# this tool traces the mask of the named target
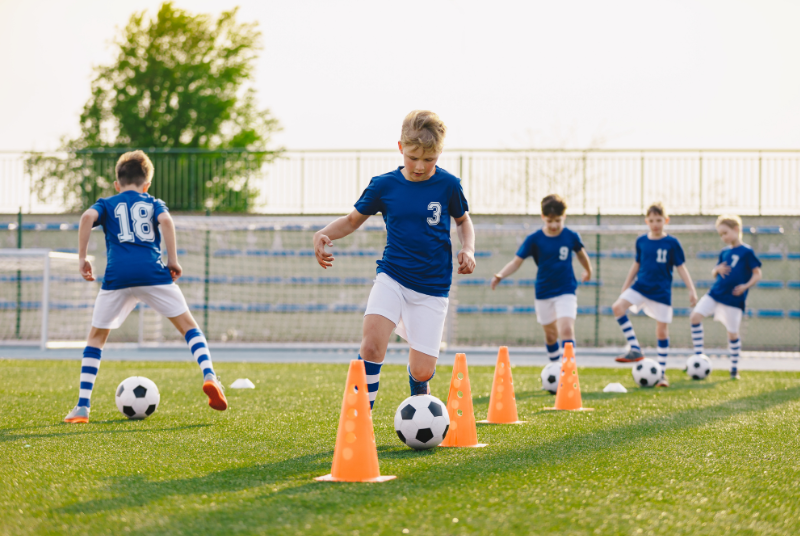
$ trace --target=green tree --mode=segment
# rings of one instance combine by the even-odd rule
[[[256,193],[248,184],[249,176],[278,153],[266,151],[270,136],[280,127],[268,110],[258,108],[254,90],[249,86],[261,45],[256,23],[236,22],[237,9],[220,14],[217,18],[204,14],[191,14],[165,1],[154,18],[148,18],[145,12],[135,13],[113,43],[117,58],[112,64],[98,67],[91,85],[91,95],[80,117],[81,135],[75,139],[65,141],[62,147],[74,157],[64,160],[33,158],[30,164],[36,168],[40,195],[62,194],[71,206],[91,204],[95,197],[112,193],[113,163],[119,153],[128,148],[154,148],[173,150],[157,158],[165,164],[169,161],[170,173],[153,182],[151,192],[176,208],[194,210],[207,206],[236,211],[246,211]]]

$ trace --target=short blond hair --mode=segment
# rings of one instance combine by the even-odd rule
[[[729,227],[734,230],[738,230],[739,235],[741,239],[743,233],[742,230],[743,226],[741,217],[737,215],[731,214],[723,214],[718,217],[715,224],[715,228],[721,225],[725,225]]]
[[[440,153],[443,149],[444,140],[446,133],[446,127],[438,115],[430,111],[422,110],[414,110],[407,115],[404,120],[402,126],[400,142],[406,147],[417,147],[421,148],[426,152],[431,152]]]
[[[116,163],[115,171],[117,180],[121,186],[126,186],[132,184],[139,186],[151,182],[154,174],[154,167],[148,156],[140,150],[123,153]]]

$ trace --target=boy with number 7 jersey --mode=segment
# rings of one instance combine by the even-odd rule
[[[89,419],[91,395],[99,368],[102,351],[111,330],[119,327],[139,302],[143,302],[170,320],[184,337],[203,374],[203,390],[209,398],[209,405],[216,410],[227,410],[227,403],[222,386],[213,369],[206,340],[189,310],[181,290],[174,282],[183,274],[178,259],[174,224],[164,202],[147,194],[154,174],[154,167],[147,155],[140,150],[123,154],[117,162],[115,188],[119,195],[100,199],[81,216],[79,228],[79,271],[86,281],[95,281],[92,265],[86,258],[89,239],[92,227],[103,225],[107,251],[107,264],[102,287],[96,299],[88,341],[83,353],[78,404],[63,420],[69,423],[87,423]],[[163,233],[169,260],[164,264],[160,247]]]

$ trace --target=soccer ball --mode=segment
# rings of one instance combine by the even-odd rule
[[[687,374],[694,380],[701,380],[707,378],[712,369],[711,363],[707,356],[703,354],[697,354],[692,356],[687,360],[686,369]]]
[[[634,379],[637,384],[643,387],[654,387],[661,377],[662,373],[660,365],[654,360],[648,358],[638,362],[633,366],[632,373]]]
[[[418,450],[428,449],[439,445],[445,437],[449,428],[450,420],[446,406],[438,399],[430,395],[419,395],[409,397],[400,404],[395,415],[394,423],[396,432],[401,441],[411,448]]]
[[[115,401],[120,412],[130,419],[143,419],[155,412],[160,401],[160,395],[156,384],[150,380],[144,377],[129,377],[120,383],[116,391]]]
[[[561,366],[560,362],[552,362],[545,366],[541,372],[542,390],[548,391],[552,394],[556,394],[561,371]]]

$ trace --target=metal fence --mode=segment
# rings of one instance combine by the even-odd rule
[[[744,215],[800,215],[800,150],[646,150],[642,149],[530,150],[446,149],[438,165],[461,177],[473,214],[538,214],[540,198],[555,192],[566,197],[571,214],[641,214],[649,203],[661,200],[671,214],[704,215],[730,211]],[[332,214],[348,212],[371,178],[395,168],[403,163],[397,151],[353,150],[316,150],[258,153],[243,151],[216,151],[147,149],[157,169],[151,193],[165,200],[174,211],[199,211],[210,207],[216,212],[245,212],[263,214]],[[91,204],[98,197],[113,194],[113,169],[121,149],[72,153],[28,153],[0,152],[0,213],[50,213],[70,211]]]

